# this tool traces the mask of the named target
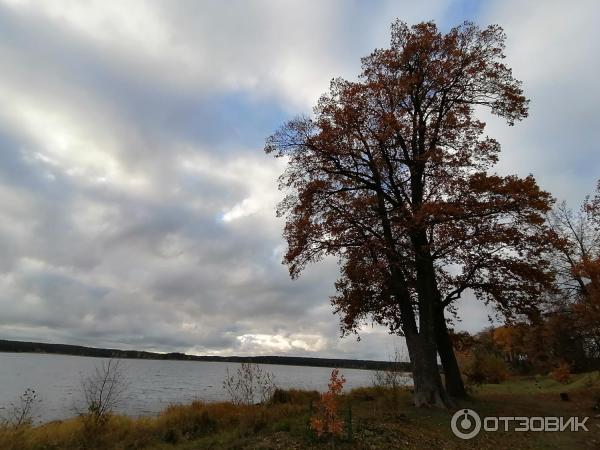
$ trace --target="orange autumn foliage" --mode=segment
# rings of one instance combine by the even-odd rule
[[[562,384],[566,384],[570,381],[571,371],[570,365],[566,362],[562,362],[561,364],[550,373],[551,377],[556,381]]]
[[[310,426],[316,433],[320,437],[326,434],[334,436],[339,435],[343,432],[344,421],[338,417],[338,397],[341,392],[346,381],[343,375],[339,375],[339,369],[334,369],[331,374],[327,392],[322,393],[319,400],[316,413],[310,420]]]
[[[286,220],[284,236],[288,246],[283,259],[294,279],[309,265],[331,255],[339,260],[340,272],[331,301],[344,333],[359,333],[363,324],[373,321],[404,337],[413,366],[414,402],[418,405],[441,405],[447,402],[438,370],[436,350],[441,350],[440,358],[446,374],[453,375],[452,389],[464,391],[443,316],[469,291],[480,301],[493,304],[504,315],[531,315],[554,280],[547,257],[553,241],[543,222],[553,200],[550,194],[540,189],[533,176],[499,175],[493,172],[500,153],[500,144],[485,134],[485,123],[477,118],[482,106],[512,124],[526,117],[529,103],[509,67],[503,64],[505,34],[499,26],[493,25],[483,29],[468,21],[443,34],[432,21],[409,26],[398,20],[392,25],[390,47],[376,50],[362,59],[362,70],[356,82],[334,77],[327,93],[321,96],[312,116],[291,119],[266,140],[265,153],[287,160],[278,185],[285,195],[276,212]]]

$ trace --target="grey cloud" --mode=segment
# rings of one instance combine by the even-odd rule
[[[0,45],[0,100],[9,106],[0,112],[0,337],[153,350],[227,354],[280,353],[386,358],[399,341],[382,329],[366,327],[359,343],[352,337],[340,341],[338,321],[328,304],[339,267],[330,259],[308,269],[298,281],[291,281],[281,262],[283,221],[275,218],[276,178],[283,166],[262,154],[262,140],[290,115],[307,112],[333,76],[354,77],[359,68],[359,57],[388,43],[389,24],[398,15],[410,22],[435,18],[448,28],[462,2],[381,3],[377,9],[363,2],[213,2],[130,2],[127,15],[103,2],[62,12],[58,1],[11,6],[0,2],[0,26],[5,37]],[[542,30],[528,36],[526,25],[512,16],[511,7],[499,2],[480,11],[482,21],[501,22],[514,39],[507,50],[532,99],[532,117],[510,130],[491,121],[490,131],[505,147],[501,170],[536,173],[546,188],[575,198],[589,190],[598,161],[591,142],[597,142],[597,95],[587,71],[579,85],[574,71],[547,72],[526,66],[529,51],[575,53],[573,48],[546,47],[542,36],[549,20],[532,9],[533,22]],[[473,331],[486,325],[487,309],[474,301],[465,301],[459,312],[464,321],[456,325]],[[570,58],[581,71],[590,49],[584,46],[582,56]],[[576,95],[587,101],[568,101],[569,85]],[[556,33],[571,33],[567,25]],[[565,166],[574,174],[561,175]]]

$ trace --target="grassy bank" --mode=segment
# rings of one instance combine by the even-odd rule
[[[348,421],[350,408],[352,431],[345,427],[343,435],[335,443],[335,448],[382,449],[461,448],[484,449],[600,449],[600,418],[594,417],[600,413],[592,408],[600,397],[600,373],[576,375],[570,384],[562,385],[546,377],[517,378],[498,385],[482,385],[473,392],[472,398],[459,406],[473,409],[485,416],[590,416],[587,425],[589,432],[547,432],[543,433],[483,432],[470,441],[462,441],[452,434],[449,424],[453,412],[435,409],[418,409],[411,406],[409,391],[403,390],[395,392],[380,388],[360,388],[345,394],[340,400],[340,416]],[[75,449],[280,449],[331,448],[331,440],[317,438],[308,426],[310,405],[319,397],[316,392],[286,391],[268,405],[236,406],[228,403],[206,404],[199,402],[183,406],[172,406],[156,417],[134,419],[113,415],[104,426],[99,427],[79,418],[32,427],[6,428],[0,430],[0,448],[8,450]],[[568,393],[570,401],[560,401],[560,392]]]

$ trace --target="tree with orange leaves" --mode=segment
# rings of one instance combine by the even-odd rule
[[[524,354],[526,353],[524,340],[527,329],[526,325],[522,323],[516,323],[495,328],[492,333],[493,342],[504,354],[508,363],[514,366],[522,359]]]
[[[337,368],[332,371],[328,385],[328,391],[321,394],[319,402],[316,406],[317,410],[316,414],[310,418],[310,426],[317,434],[320,437],[324,435],[330,435],[333,443],[336,436],[338,436],[343,432],[344,421],[340,419],[338,414],[339,404],[339,396],[346,381],[343,375],[340,374]]]
[[[550,207],[551,196],[539,189],[533,177],[501,176],[487,173],[498,160],[499,143],[483,135],[485,124],[475,118],[474,107],[486,107],[511,124],[527,115],[527,101],[508,67],[502,63],[505,36],[498,25],[482,29],[468,22],[443,35],[431,21],[410,27],[399,21],[392,25],[391,48],[376,50],[362,60],[363,69],[358,82],[333,79],[329,93],[321,97],[313,118],[302,117],[290,121],[268,139],[265,151],[288,159],[288,165],[279,182],[286,195],[277,212],[287,219],[284,235],[289,246],[284,259],[293,278],[308,264],[330,254],[339,257],[343,270],[336,286],[338,293],[332,300],[345,331],[356,331],[368,317],[405,337],[413,372],[415,405],[448,405],[436,360],[438,351],[448,379],[464,390],[443,314],[467,290],[473,290],[480,299],[494,302],[504,313],[525,312],[535,307],[534,301],[552,280],[544,257],[548,243],[543,217]]]

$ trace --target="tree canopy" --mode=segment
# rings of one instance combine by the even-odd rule
[[[289,246],[284,261],[295,278],[305,266],[329,254],[339,258],[342,268],[332,301],[346,331],[356,331],[364,319],[372,319],[405,336],[413,366],[419,361],[436,371],[434,333],[435,311],[444,311],[469,288],[483,301],[492,301],[507,314],[532,308],[537,295],[553,281],[545,255],[549,248],[549,234],[543,222],[553,199],[538,187],[532,175],[524,178],[490,173],[499,156],[500,144],[484,134],[485,124],[476,118],[476,108],[486,107],[511,125],[527,116],[527,103],[520,85],[504,62],[504,33],[498,25],[481,29],[468,21],[443,35],[432,21],[410,27],[400,21],[393,23],[390,48],[376,50],[362,60],[362,71],[357,81],[333,79],[328,93],[321,97],[312,116],[292,119],[267,140],[265,151],[288,159],[287,169],[280,179],[280,188],[287,193],[277,212],[286,218],[284,236]],[[441,397],[437,379],[432,374],[418,403],[439,403]],[[414,368],[415,388],[419,392],[418,369]]]

